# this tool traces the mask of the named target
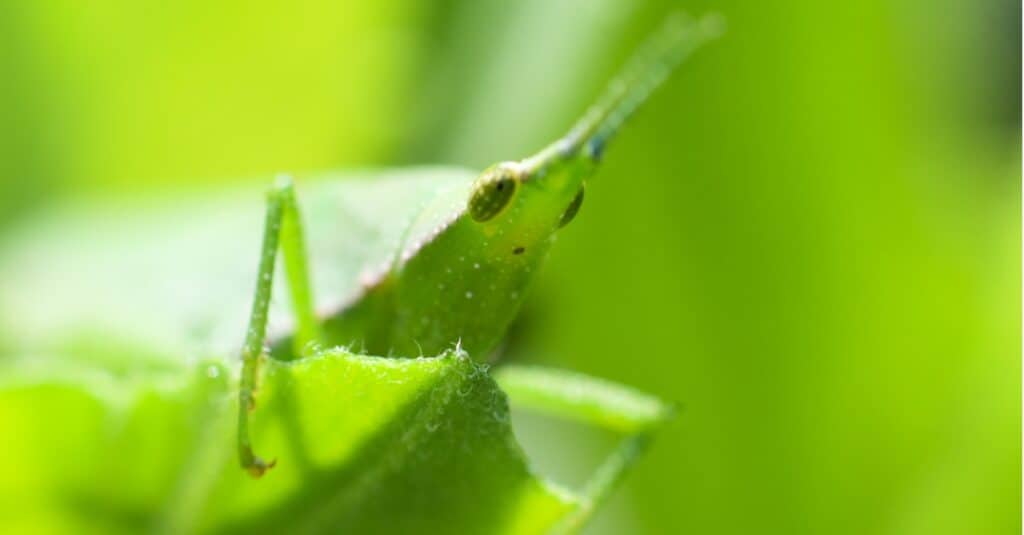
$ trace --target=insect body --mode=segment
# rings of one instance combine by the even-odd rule
[[[256,191],[207,192],[194,199],[119,199],[60,207],[4,237],[0,253],[0,385],[0,413],[5,421],[4,454],[27,475],[56,475],[58,486],[35,489],[45,509],[80,514],[84,504],[111,504],[98,515],[138,533],[141,519],[152,520],[174,533],[228,526],[251,533],[265,513],[314,532],[357,525],[360,517],[377,527],[419,519],[436,523],[438,506],[455,515],[472,495],[472,508],[517,519],[509,504],[533,504],[571,527],[581,525],[672,412],[663,402],[623,387],[569,373],[503,364],[491,373],[467,358],[488,359],[518,311],[557,231],[574,219],[608,143],[625,119],[693,48],[716,32],[712,20],[673,19],[643,47],[622,75],[566,136],[524,160],[497,163],[481,173],[447,166],[303,176],[301,197],[284,178],[269,192],[259,266],[248,261],[260,243]],[[607,428],[626,437],[578,495],[549,486],[529,470],[509,427],[506,394],[513,404]],[[0,517],[8,517],[32,491],[17,477],[0,481]],[[235,463],[257,477],[275,463],[255,456],[249,425],[258,445],[280,456],[281,465],[267,481],[253,482]],[[483,532],[474,516],[449,525],[447,532]],[[240,377],[236,377],[239,328],[248,315]],[[368,506],[402,502],[408,517]],[[120,480],[137,477],[156,482],[148,491]],[[465,486],[443,484],[450,472]],[[451,451],[475,443],[470,455]],[[518,532],[539,533],[544,522]],[[238,410],[225,396],[239,395]],[[381,357],[432,357],[408,361]],[[273,284],[279,271],[287,284]]]
[[[276,342],[274,354],[283,359],[301,355],[307,347],[345,345],[361,348],[370,354],[404,356],[435,355],[457,344],[477,359],[486,358],[513,319],[556,231],[574,217],[582,202],[585,183],[596,168],[607,143],[630,114],[693,48],[717,32],[715,21],[707,19],[696,23],[674,18],[646,44],[598,103],[562,138],[530,158],[493,165],[471,182],[439,194],[410,225],[398,250],[387,267],[356,300],[320,320],[313,311],[298,204],[290,180],[284,180],[270,193],[256,295],[244,348],[239,417],[239,452],[242,466],[258,477],[271,465],[254,454],[248,436],[248,413],[256,407],[254,394],[267,323],[267,315],[277,249],[282,249],[296,317],[295,333]]]

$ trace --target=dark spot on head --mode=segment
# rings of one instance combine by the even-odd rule
[[[523,254],[521,253],[525,252],[525,247],[519,246],[518,246],[513,249],[513,254],[518,255]]]
[[[580,189],[562,216],[559,223],[559,229],[571,222],[578,212],[582,204],[584,197],[584,187],[581,185]]]

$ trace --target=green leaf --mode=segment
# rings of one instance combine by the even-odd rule
[[[576,507],[576,497],[531,474],[511,431],[507,400],[482,366],[455,351],[437,358],[389,359],[353,355],[339,350],[291,363],[268,362],[253,421],[255,438],[264,450],[280,459],[277,466],[258,481],[239,469],[233,446],[235,402],[224,368],[214,363],[197,366],[190,372],[118,379],[105,372],[61,365],[65,377],[35,373],[23,365],[6,373],[0,393],[0,421],[17,432],[4,435],[5,470],[0,473],[0,513],[15,526],[27,526],[44,516],[57,531],[83,525],[107,532],[278,531],[284,526],[292,533],[348,532],[543,533]]]

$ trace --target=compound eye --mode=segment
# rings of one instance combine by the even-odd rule
[[[559,229],[565,226],[573,220],[581,207],[584,197],[584,187],[581,185],[580,189],[563,214],[559,223]]]
[[[492,219],[501,213],[510,203],[518,187],[518,180],[509,173],[485,173],[478,181],[472,193],[468,203],[468,210],[471,217],[478,222],[484,222]]]

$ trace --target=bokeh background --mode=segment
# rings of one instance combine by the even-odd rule
[[[681,403],[684,409],[597,518],[589,533],[1015,533],[1021,530],[1021,248],[1021,5],[1013,0],[820,2],[535,0],[172,2],[16,2],[0,9],[0,229],[55,199],[157,188],[192,188],[215,182],[262,180],[276,171],[441,162],[476,166],[527,155],[566,130],[642,37],[672,8],[721,12],[729,21],[726,37],[699,51],[616,139],[577,219],[563,232],[521,321],[513,330],[504,358],[562,366],[623,382]],[[520,437],[540,468],[567,482],[577,481],[608,452],[610,436],[517,413]]]

